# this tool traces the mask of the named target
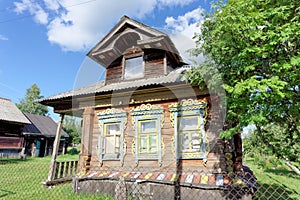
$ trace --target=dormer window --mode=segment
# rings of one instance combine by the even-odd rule
[[[125,58],[124,67],[124,78],[125,80],[132,79],[143,78],[144,76],[144,69],[143,58],[142,56],[138,56],[138,57],[129,58]]]

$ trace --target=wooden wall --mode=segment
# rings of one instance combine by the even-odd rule
[[[179,165],[181,171],[189,171],[197,169],[199,171],[210,174],[213,173],[225,173],[226,167],[224,156],[222,152],[224,147],[223,141],[218,137],[209,137],[216,133],[210,133],[209,127],[207,127],[210,123],[206,124],[206,132],[212,145],[208,157],[206,165],[205,166],[202,160],[181,160],[178,166],[176,160],[173,148],[174,129],[171,124],[170,119],[170,114],[168,106],[173,103],[177,102],[177,98],[172,100],[151,102],[152,105],[161,105],[164,109],[164,124],[161,130],[164,146],[162,160],[162,165],[160,166],[157,160],[140,161],[136,167],[135,158],[132,149],[132,142],[134,138],[134,129],[132,123],[132,117],[130,114],[130,110],[140,105],[140,104],[126,106],[124,107],[120,106],[117,108],[128,112],[128,120],[124,134],[126,142],[126,154],[124,158],[124,162],[123,166],[119,161],[103,161],[103,165],[101,167],[100,164],[98,155],[98,145],[100,133],[99,121],[96,114],[103,111],[107,108],[95,108],[93,131],[91,141],[92,148],[91,149],[91,163],[90,161],[91,168],[97,169],[104,168],[117,168],[121,170],[127,170],[134,167],[138,170],[142,170],[146,168],[149,170],[149,165],[154,173],[162,170],[167,171],[177,171]],[[209,108],[208,119],[218,118],[220,114],[218,111],[213,111],[216,113],[212,113],[210,108],[211,100],[209,96],[199,96],[199,99],[206,99],[209,103]]]
[[[154,50],[146,50],[148,51],[144,51],[144,61],[145,65],[144,78],[148,78],[155,77],[159,75],[164,75],[165,71],[164,66],[164,62],[165,52],[160,50],[152,51]],[[106,84],[116,83],[122,81],[123,66],[122,65],[122,57],[120,57],[109,66],[106,71]],[[170,65],[167,71],[171,71]]]

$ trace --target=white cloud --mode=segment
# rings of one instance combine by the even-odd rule
[[[158,0],[159,3],[164,5],[171,6],[176,5],[180,5],[182,6],[190,4],[192,2],[196,0]]]
[[[194,60],[199,62],[203,61],[203,57],[201,56],[197,58],[191,58],[187,52],[185,52],[189,49],[194,48],[196,47],[195,43],[196,42],[192,39],[195,34],[196,33],[200,33],[200,26],[202,21],[203,23],[203,19],[202,15],[204,11],[203,9],[199,8],[198,8],[183,15],[176,18],[172,17],[167,17],[165,21],[166,23],[166,28],[170,29],[171,30],[171,34],[170,35],[172,39],[185,61]]]
[[[0,34],[0,42],[1,40],[4,41],[8,40],[9,39],[5,36]]]
[[[19,14],[20,14],[27,10],[30,14],[34,16],[34,19],[37,23],[45,25],[48,23],[48,13],[46,13],[44,9],[37,3],[33,1],[29,0],[23,0],[20,2],[14,2],[15,7],[16,7],[14,11]]]
[[[103,35],[107,33],[110,28],[119,20],[122,15],[127,15],[134,18],[142,18],[147,14],[151,14],[156,8],[166,6],[176,6],[174,5],[184,6],[196,0],[149,0],[145,1],[137,0],[128,0],[124,1],[116,0],[63,0],[43,0],[39,1],[31,0],[20,0],[15,3],[15,12],[19,14],[27,12],[34,16],[34,20],[38,23],[46,26],[48,39],[51,43],[59,45],[64,51],[84,51],[89,49],[93,45],[100,40]],[[185,24],[191,20],[195,19],[195,16],[181,16],[182,18],[175,19],[169,17],[167,23],[169,27],[173,27],[182,34],[183,30],[179,30],[184,21],[181,21],[186,18]]]

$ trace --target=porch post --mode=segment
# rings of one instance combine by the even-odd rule
[[[52,158],[51,160],[49,172],[47,181],[49,181],[53,180],[54,174],[55,165],[56,159],[58,152],[60,139],[61,135],[62,127],[64,116],[63,112],[61,115],[60,113],[60,119],[58,123],[56,134],[55,140],[53,146]]]

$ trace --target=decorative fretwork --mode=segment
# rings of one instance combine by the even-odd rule
[[[99,156],[100,164],[104,163],[103,162],[103,160],[120,160],[121,164],[123,164],[125,155],[126,153],[126,141],[124,136],[124,132],[126,128],[127,120],[127,112],[117,109],[113,108],[109,108],[104,111],[97,114],[99,120],[100,134],[99,141],[97,149],[98,154],[99,152]],[[120,135],[117,135],[117,138],[119,138],[119,153],[118,151],[119,157],[116,153],[115,157],[107,157],[105,148],[109,148],[110,147],[106,147],[105,142],[107,138],[105,137],[105,133],[104,129],[106,124],[113,124],[111,123],[119,124],[120,128]]]
[[[207,156],[209,151],[209,142],[207,136],[205,132],[205,126],[207,114],[207,102],[204,100],[198,100],[189,99],[179,102],[169,105],[170,116],[170,120],[171,124],[174,128],[174,138],[172,138],[172,150],[176,157],[177,161],[180,159],[203,159],[205,165],[207,160]],[[189,118],[194,118],[194,120],[198,118],[194,125],[197,125],[197,128],[181,130],[179,128],[183,122],[182,119],[187,119]],[[197,134],[201,134],[195,138],[192,136]],[[194,146],[191,145],[195,142],[196,145]],[[183,141],[185,141],[183,147]],[[199,149],[196,152],[195,149]]]
[[[207,111],[207,104],[206,100],[202,100],[184,99],[180,102],[177,102],[173,104],[169,105],[170,117],[171,124],[174,128],[174,114],[171,113],[178,112],[184,112],[202,110],[203,114],[204,123],[206,123]]]
[[[138,160],[158,160],[159,165],[163,164],[162,163],[162,156],[164,149],[164,143],[161,137],[161,129],[164,124],[164,110],[162,106],[153,105],[149,104],[143,104],[131,110],[132,120],[133,127],[135,128],[135,137],[132,144],[132,150],[135,157],[135,161],[138,166]],[[150,123],[148,122],[154,123],[155,121],[156,126],[155,128],[157,132],[149,131],[151,132],[146,133],[141,132],[141,124],[144,123]],[[155,134],[157,145],[156,144],[157,151],[153,152],[149,151],[150,147],[150,143],[148,143],[150,139]],[[148,138],[146,146],[147,150],[143,149],[143,153],[141,144],[142,141],[141,136],[143,136],[145,142],[145,138]],[[142,147],[145,148],[145,146]]]
[[[159,114],[160,116],[161,127],[163,126],[164,122],[164,110],[162,106],[155,105],[149,104],[143,104],[131,110],[131,115],[134,116],[139,116],[140,119],[144,119],[151,118],[151,116]],[[132,117],[132,125],[135,126],[135,117]]]

